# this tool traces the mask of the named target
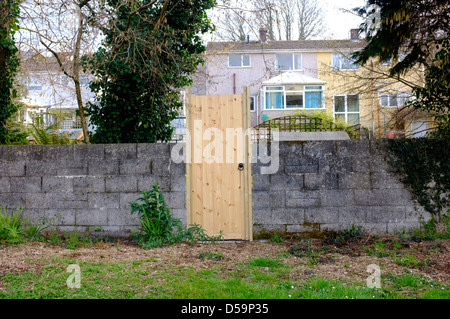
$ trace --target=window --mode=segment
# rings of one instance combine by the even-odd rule
[[[28,81],[28,90],[33,91],[41,91],[42,89],[42,84],[40,82],[38,78],[34,77],[30,77]]]
[[[229,55],[228,63],[229,67],[250,67],[250,55]]]
[[[359,68],[358,64],[357,64],[348,57],[341,54],[332,54],[332,67],[337,70],[358,70]]]
[[[276,66],[277,70],[281,70],[285,71],[290,70],[302,70],[302,55],[300,54],[276,54]]]
[[[411,129],[412,137],[417,138],[422,137],[426,137],[428,126],[426,121],[425,121],[416,120],[411,122]]]
[[[411,96],[409,93],[405,92],[397,92],[399,93],[387,94],[381,94],[380,97],[380,103],[381,107],[393,107],[404,106],[406,102],[410,101],[411,100]]]
[[[287,86],[271,87],[264,87],[265,107],[266,110],[275,109],[287,109],[310,108],[310,109],[317,108],[324,108],[324,93],[323,86],[314,86],[292,85],[285,85]]]
[[[337,95],[333,97],[334,107],[334,116],[336,120],[340,120],[350,124],[359,124],[360,118],[359,95]]]

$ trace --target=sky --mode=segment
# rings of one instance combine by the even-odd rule
[[[314,0],[321,3],[321,6],[326,10],[326,18],[328,27],[328,31],[321,35],[319,39],[348,39],[350,36],[350,29],[354,29],[359,27],[360,23],[362,23],[362,19],[355,14],[350,12],[346,12],[345,10],[351,11],[354,7],[361,7],[365,5],[366,0]],[[213,36],[206,36],[205,41],[221,41],[221,37],[212,35]],[[214,22],[215,20],[215,14],[221,14],[214,8],[211,16]],[[239,3],[238,6],[245,8],[245,4],[237,0],[234,0]],[[254,38],[254,35],[250,36]]]
[[[354,14],[342,11],[342,9],[350,10],[356,7],[361,7],[365,5],[365,0],[316,0],[322,3],[323,7],[327,9],[327,15],[328,25],[329,29],[327,35],[334,39],[344,39],[349,38],[349,30],[351,29],[358,28],[359,24],[362,23],[362,19]]]

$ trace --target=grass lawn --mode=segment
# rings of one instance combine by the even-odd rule
[[[131,244],[116,243],[98,244],[73,249],[42,243],[28,243],[0,248],[0,299],[7,299],[225,299],[434,299],[450,299],[450,288],[447,284],[432,279],[417,261],[389,255],[378,256],[370,250],[357,256],[322,251],[312,256],[295,256],[289,248],[293,246],[287,243],[253,242],[249,243],[181,244],[146,250]],[[366,271],[369,264],[379,264],[381,269],[381,288],[367,288],[366,279],[370,274]],[[75,277],[79,274],[80,288],[69,288]],[[80,272],[67,272],[69,265],[78,264]]]

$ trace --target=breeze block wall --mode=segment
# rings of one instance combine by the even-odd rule
[[[291,233],[306,232],[319,232],[325,230],[341,230],[356,225],[363,226],[365,230],[374,233],[392,233],[420,226],[419,216],[427,220],[431,217],[424,209],[413,200],[410,193],[399,180],[386,160],[387,155],[383,149],[381,140],[349,140],[341,141],[279,142],[279,170],[274,174],[259,174],[262,166],[270,166],[257,163],[252,165],[253,183],[253,212],[254,234],[272,232]]]
[[[62,231],[81,230],[95,231],[98,227],[117,236],[126,236],[140,224],[131,214],[129,202],[137,199],[142,191],[151,189],[153,183],[158,182],[173,215],[186,223],[186,168],[184,163],[175,164],[171,159],[171,149],[176,144],[156,143],[150,144],[65,145],[0,146],[0,205],[12,211],[22,206],[24,215],[35,221],[45,218]],[[327,229],[337,230],[359,225],[372,232],[390,233],[419,226],[419,216],[429,217],[423,209],[414,202],[409,192],[397,178],[385,160],[386,155],[377,141],[361,140],[342,141],[279,142],[279,167],[275,174],[261,174],[260,169],[264,164],[257,162],[252,165],[253,189],[253,222],[255,236],[276,231],[283,233],[315,232]]]
[[[131,213],[129,202],[135,200],[140,196],[139,192],[150,189],[154,182],[158,182],[168,205],[175,217],[186,221],[185,192],[185,164],[174,164],[170,159],[171,144],[156,143],[152,144],[61,145],[0,146],[0,204],[10,209],[24,208],[23,214],[36,222],[43,217],[53,222],[58,229],[63,231],[67,230],[94,231],[100,226],[104,231],[120,236],[136,228],[139,223]]]

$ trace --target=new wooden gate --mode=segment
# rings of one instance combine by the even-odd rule
[[[221,231],[224,239],[233,239],[252,240],[251,171],[251,139],[247,130],[250,124],[249,111],[250,96],[248,88],[244,88],[244,94],[226,95],[186,95],[186,124],[188,133],[187,140],[187,212],[188,224],[198,223],[207,231],[208,235],[218,235]]]

